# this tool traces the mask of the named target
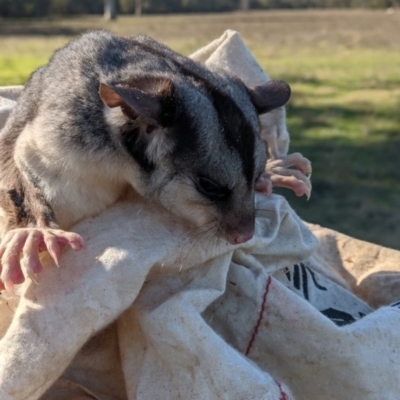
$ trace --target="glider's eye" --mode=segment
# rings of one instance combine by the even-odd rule
[[[209,199],[214,201],[217,200],[223,200],[227,198],[230,194],[230,190],[225,187],[220,185],[214,181],[208,178],[204,177],[199,177],[196,183],[196,187],[198,191]]]

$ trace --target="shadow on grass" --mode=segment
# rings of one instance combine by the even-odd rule
[[[310,200],[300,199],[285,190],[280,191],[304,220],[334,229],[355,237],[400,250],[400,140],[394,141],[387,141],[374,144],[362,144],[355,143],[341,144],[333,140],[303,144],[298,141],[292,147],[291,151],[299,151],[310,159],[313,165],[313,192]]]
[[[338,80],[334,80],[334,88],[340,90],[347,92],[353,90],[368,90],[372,89],[385,90],[392,90],[400,85],[400,75],[395,78],[378,78],[378,77],[366,79],[363,81],[357,80],[353,81],[348,79],[342,81]],[[317,89],[330,84],[326,80],[317,78],[311,75],[309,76],[302,75],[300,80],[299,75],[291,74],[283,74],[278,78],[292,84],[302,84],[317,88]],[[320,97],[325,95],[313,94],[308,92],[306,96],[316,96]]]
[[[293,207],[304,220],[337,230],[354,237],[400,250],[400,114],[392,108],[381,106],[373,109],[371,104],[331,105],[321,104],[309,106],[304,104],[307,97],[301,97],[288,107],[288,124],[291,135],[291,152],[298,151],[311,160],[313,167],[313,192],[309,202],[304,198],[298,198],[287,190],[279,190],[289,201]]]
[[[389,189],[383,189],[370,185],[366,182],[358,183],[351,183],[331,182],[327,179],[312,179],[313,187],[313,192],[309,202],[304,198],[298,198],[285,190],[276,191],[286,197],[291,205],[304,221],[318,224],[341,232],[357,238],[400,250],[400,207],[394,204],[400,204],[400,192],[399,188]],[[391,198],[386,205],[385,198]]]
[[[89,28],[85,27],[62,26],[58,20],[54,19],[33,19],[0,19],[0,36],[69,36],[73,37],[83,33]]]
[[[376,109],[373,104],[357,101],[353,102],[351,106],[322,104],[317,106],[315,105],[297,105],[303,103],[303,97],[297,95],[296,104],[290,103],[288,107],[288,114],[291,132],[300,137],[302,131],[312,128],[322,128],[339,129],[338,135],[345,139],[346,137],[346,128],[350,129],[348,133],[367,141],[375,138],[393,140],[400,139],[400,113],[396,112],[390,107]]]

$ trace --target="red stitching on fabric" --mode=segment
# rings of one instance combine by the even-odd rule
[[[290,400],[289,396],[284,392],[282,388],[281,383],[275,380],[276,383],[279,389],[280,393],[280,400]]]
[[[269,287],[271,282],[271,277],[269,276],[267,280],[265,291],[263,297],[261,308],[260,310],[258,319],[251,338],[246,350],[245,353],[246,357],[248,355],[250,351],[254,341],[259,329],[262,319],[265,308],[265,305],[267,297],[269,291]]]

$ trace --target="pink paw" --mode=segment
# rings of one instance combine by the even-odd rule
[[[272,189],[273,187],[272,182],[269,176],[265,174],[264,174],[256,181],[255,186],[255,191],[261,193],[268,195],[272,194]]]
[[[285,187],[293,190],[297,196],[301,196],[306,195],[308,199],[311,194],[312,186],[310,180],[312,170],[310,161],[304,157],[299,153],[295,153],[279,158],[268,160],[266,168],[266,175],[270,178],[273,187]]]
[[[85,247],[85,243],[82,237],[78,234],[57,229],[35,228],[19,228],[8,231],[0,245],[0,256],[1,260],[0,271],[0,289],[5,288],[8,292],[13,292],[13,288],[15,284],[23,283],[27,277],[36,282],[35,275],[41,272],[43,268],[39,256],[40,252],[47,251],[57,266],[61,250],[66,245],[70,245],[73,250],[77,251]]]

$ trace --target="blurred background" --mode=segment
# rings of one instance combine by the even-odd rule
[[[239,31],[255,56],[271,77],[285,80],[292,86],[293,94],[287,109],[289,130],[291,134],[291,152],[300,151],[313,162],[313,193],[310,200],[296,198],[285,191],[281,191],[304,220],[335,229],[352,236],[394,248],[400,249],[400,11],[396,0],[132,0],[0,0],[0,85],[24,84],[33,70],[46,63],[54,50],[88,29],[106,29],[120,35],[147,34],[170,46],[175,50],[187,55],[221,35],[228,28]]]

